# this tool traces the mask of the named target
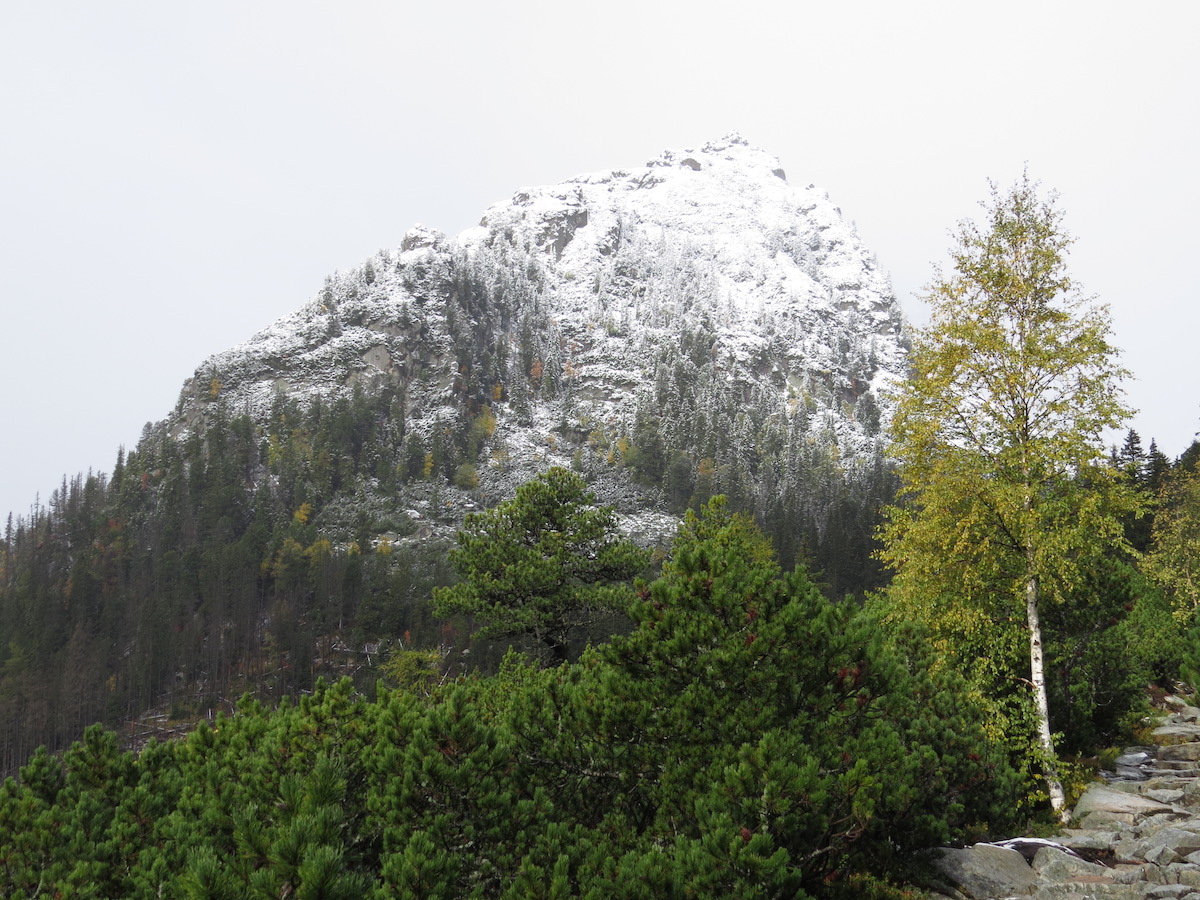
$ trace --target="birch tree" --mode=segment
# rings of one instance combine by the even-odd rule
[[[1131,413],[1122,402],[1121,380],[1127,375],[1111,342],[1108,309],[1083,295],[1065,265],[1071,243],[1053,194],[1044,200],[1027,174],[1005,193],[992,184],[984,226],[966,220],[958,226],[950,273],[938,271],[926,294],[932,317],[927,327],[914,330],[911,374],[900,388],[893,449],[901,464],[901,501],[882,530],[882,558],[896,573],[888,598],[895,615],[926,620],[952,655],[994,656],[992,676],[1024,684],[1032,700],[1036,740],[1051,806],[1062,815],[1065,801],[1054,750],[1046,687],[1041,610],[1077,591],[1090,558],[1126,544],[1119,517],[1136,507],[1137,500],[1117,472],[1106,463],[1103,436]],[[1019,644],[1027,643],[1028,672],[1005,671],[1004,655],[1020,656]]]

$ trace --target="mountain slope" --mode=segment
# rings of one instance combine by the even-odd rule
[[[905,365],[904,325],[884,274],[827,197],[815,188],[793,189],[771,156],[734,136],[685,153],[666,153],[643,167],[581,176],[558,185],[526,189],[487,210],[480,225],[452,238],[419,226],[357,269],[332,276],[312,301],[243,344],[207,359],[185,385],[176,408],[105,475],[65,481],[46,507],[5,530],[0,550],[0,770],[12,771],[38,743],[64,747],[91,720],[119,723],[155,709],[151,724],[204,714],[249,691],[269,700],[310,689],[317,677],[352,673],[366,689],[383,646],[447,647],[461,664],[489,661],[489,647],[470,647],[470,623],[434,620],[427,603],[432,587],[450,580],[445,554],[465,513],[511,496],[519,484],[553,464],[573,467],[642,543],[663,545],[682,511],[720,493],[764,526],[785,565],[806,560],[835,598],[880,584],[871,553],[878,508],[895,490],[882,432],[892,409],[883,392]]]
[[[718,365],[745,367],[774,344],[787,343],[782,355],[794,373],[837,374],[840,388],[852,392],[845,343],[877,357],[855,373],[859,378],[894,377],[902,368],[901,317],[885,275],[826,196],[811,186],[798,192],[787,184],[776,160],[734,136],[686,154],[667,152],[642,168],[582,176],[554,186],[524,190],[488,210],[479,225],[453,240],[419,226],[407,233],[399,253],[381,252],[356,271],[331,279],[317,299],[245,343],[207,360],[185,395],[205,397],[214,374],[234,397],[261,410],[276,391],[323,392],[352,380],[412,380],[414,318],[438,317],[442,310],[421,308],[426,304],[498,302],[508,312],[545,313],[556,328],[562,361],[610,363],[617,388],[644,369],[643,347],[665,339],[677,317],[690,316],[714,332],[709,349]],[[593,371],[581,375],[581,385],[603,384],[609,372]],[[533,309],[511,310],[514,290]],[[456,297],[457,292],[483,289],[484,297]],[[483,283],[463,285],[464,268]]]
[[[381,251],[357,270],[333,276],[314,301],[246,342],[205,362],[186,386],[168,427],[177,435],[201,424],[215,399],[262,422],[279,396],[332,398],[358,389],[394,391],[411,453],[434,455],[437,474],[478,488],[487,500],[510,494],[517,483],[549,464],[577,465],[596,477],[619,455],[618,441],[632,441],[639,480],[680,497],[686,488],[661,484],[674,453],[688,456],[687,493],[695,489],[702,461],[756,471],[758,446],[797,430],[837,464],[859,465],[878,451],[877,437],[890,409],[881,392],[904,368],[903,321],[886,276],[826,195],[811,186],[799,191],[786,182],[777,160],[734,135],[689,152],[667,152],[641,168],[584,175],[553,186],[527,189],[488,209],[479,225],[453,239],[419,226],[408,232],[398,252]],[[476,447],[466,434],[486,407],[495,431]]]

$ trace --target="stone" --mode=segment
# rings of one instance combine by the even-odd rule
[[[1194,722],[1200,719],[1200,709],[1186,700],[1177,696],[1167,696],[1162,703],[1173,711],[1168,715],[1168,721]]]
[[[1076,805],[1074,812],[1075,817],[1082,819],[1090,814],[1105,813],[1120,817],[1115,821],[1127,821],[1124,817],[1131,817],[1128,821],[1135,822],[1157,813],[1175,813],[1174,807],[1133,793],[1128,793],[1100,785],[1092,785],[1084,793]]]
[[[1193,887],[1200,887],[1200,866],[1190,863],[1183,864],[1174,864],[1169,867],[1175,876],[1175,880],[1180,884],[1189,885]]]
[[[960,900],[1032,897],[1036,900],[1200,900],[1200,726],[1200,709],[1183,703],[1155,733],[1159,748],[1127,747],[1116,766],[1128,778],[1089,786],[1076,804],[1074,815],[1076,825],[1049,839],[1018,838],[951,852],[939,866],[950,883],[941,885],[944,895]],[[1028,874],[1014,866],[1015,860],[995,856],[995,851],[1014,851],[1033,860]]]
[[[1043,847],[1037,851],[1032,867],[1042,881],[1056,883],[1070,882],[1085,877],[1100,879],[1091,883],[1109,883],[1113,881],[1110,870],[1104,866],[1084,860],[1077,856],[1052,847]]]
[[[1200,732],[1195,725],[1168,724],[1156,728],[1152,733],[1153,739],[1163,747],[1181,744],[1200,740]]]
[[[1163,869],[1171,864],[1179,862],[1183,858],[1169,847],[1158,845],[1141,846],[1136,852],[1134,856]]]
[[[1142,838],[1132,851],[1135,858],[1140,858],[1157,865],[1165,865],[1181,862],[1191,853],[1200,852],[1200,835],[1193,831],[1175,827],[1165,827],[1156,830]]]
[[[1121,836],[1118,831],[1087,830],[1079,829],[1068,829],[1057,837],[1058,842],[1082,855],[1107,851],[1111,852],[1112,845]]]
[[[1061,885],[1041,885],[1034,896],[1034,900],[1100,900],[1143,900],[1144,896],[1140,887],[1121,885],[1094,885],[1065,884]]]
[[[1144,780],[1148,777],[1147,773],[1138,767],[1124,766],[1117,765],[1115,773],[1116,777],[1129,781],[1140,781]]]
[[[1111,871],[1115,882],[1121,884],[1140,884],[1147,881],[1146,873],[1149,867],[1142,865],[1135,865],[1121,864],[1113,867]]]
[[[934,867],[955,889],[972,900],[991,898],[1025,897],[1034,895],[1038,882],[1035,873],[1019,852],[989,844],[977,844],[971,847],[960,849],[943,849],[933,860]]]
[[[1152,759],[1151,754],[1145,751],[1136,751],[1118,756],[1115,761],[1115,765],[1120,766],[1129,766],[1133,767],[1140,766],[1148,762]]]
[[[1030,837],[1021,837],[1001,841],[987,842],[993,845],[1014,850],[1022,854],[1026,861],[1032,864],[1039,851],[1045,848],[1054,849],[1075,857],[1082,858],[1073,849],[1062,842],[1044,838]]]
[[[1147,889],[1142,896],[1146,900],[1174,900],[1174,898],[1182,898],[1195,895],[1197,890],[1189,885],[1169,884],[1153,886]]]
[[[1132,826],[1135,821],[1135,815],[1128,813],[1116,813],[1104,810],[1100,810],[1086,814],[1079,818],[1079,823],[1083,828],[1092,829],[1119,828],[1123,826]]]
[[[1144,795],[1159,802],[1171,805],[1175,805],[1181,802],[1184,798],[1184,794],[1183,790],[1177,789],[1152,789],[1145,791]]]
[[[1159,754],[1159,762],[1168,761],[1187,761],[1194,762],[1200,759],[1200,741],[1192,741],[1190,742],[1163,747]]]

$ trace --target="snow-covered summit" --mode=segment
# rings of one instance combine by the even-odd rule
[[[885,273],[823,190],[790,185],[777,158],[732,134],[695,149],[664,152],[643,166],[581,175],[554,185],[525,188],[487,209],[478,225],[453,238],[420,225],[410,229],[397,249],[376,254],[355,271],[333,275],[313,301],[247,341],[206,361],[187,385],[169,427],[182,431],[218,399],[261,419],[278,397],[338,396],[354,388],[396,391],[403,399],[405,430],[425,446],[462,431],[485,405],[496,419],[495,432],[482,444],[461,439],[460,458],[475,453],[483,484],[496,472],[574,462],[579,467],[611,465],[639,439],[698,465],[706,460],[716,467],[722,454],[753,469],[770,431],[820,447],[825,458],[850,462],[877,447],[891,407],[880,389],[903,373],[905,357],[902,317]]]
[[[637,228],[643,236],[671,246],[702,251],[707,261],[728,276],[730,298],[747,311],[794,301],[798,294],[807,294],[814,280],[839,293],[839,302],[846,302],[845,292],[865,290],[881,300],[876,306],[890,306],[888,281],[826,194],[811,185],[799,191],[789,185],[778,159],[734,134],[691,151],[666,151],[642,167],[582,175],[556,185],[524,189],[488,209],[479,226],[459,235],[465,246],[474,247],[493,241],[497,234],[516,235],[542,249],[565,271],[593,269],[612,251],[616,237],[625,226]],[[769,286],[749,282],[757,275],[768,275]]]

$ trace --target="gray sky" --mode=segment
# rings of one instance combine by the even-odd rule
[[[955,221],[977,215],[989,178],[1007,186],[1024,168],[1058,193],[1075,237],[1071,272],[1112,309],[1116,342],[1124,348],[1136,428],[1174,458],[1200,429],[1197,263],[1200,2],[1165,0],[1140,6],[1100,2],[706,2],[365,2],[11,2],[0,7],[0,515],[48,498],[65,473],[111,469],[119,445],[135,446],[145,422],[165,416],[194,367],[313,297],[328,272],[352,267],[420,222],[455,234],[521,186],[550,183],[584,172],[641,164],[664,149],[693,147],[733,130],[779,157],[792,183],[824,186],[888,269],[910,319],[925,320],[914,296],[946,255]]]

